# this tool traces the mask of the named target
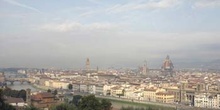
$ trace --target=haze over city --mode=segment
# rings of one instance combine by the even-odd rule
[[[159,68],[162,64],[164,58],[169,55],[176,67],[182,68],[192,66],[201,66],[201,63],[210,62],[220,59],[220,21],[220,0],[129,0],[119,0],[113,1],[105,0],[73,0],[59,1],[51,0],[45,1],[19,0],[0,0],[0,67],[19,67],[42,68],[48,68],[52,67],[59,68],[83,68],[85,65],[86,58],[90,58],[92,68],[98,66],[102,68],[107,67],[136,67],[142,64],[144,60],[147,60],[148,66],[152,68]]]

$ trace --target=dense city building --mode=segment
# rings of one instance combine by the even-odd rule
[[[14,84],[10,81],[25,81],[29,82],[36,87],[41,88],[45,90],[58,90],[58,97],[50,93],[40,92],[34,93],[27,89],[27,98],[25,103],[29,105],[31,104],[37,107],[43,108],[47,108],[55,104],[62,102],[62,97],[59,97],[59,95],[66,94],[82,93],[85,94],[93,94],[99,96],[111,97],[116,98],[121,98],[127,100],[142,102],[149,102],[171,104],[178,104],[186,106],[192,106],[206,108],[213,108],[220,109],[220,72],[218,71],[185,70],[175,70],[177,76],[173,77],[170,75],[174,70],[173,64],[168,55],[163,63],[162,70],[156,69],[147,69],[146,65],[143,66],[142,73],[144,74],[135,74],[141,72],[137,69],[138,71],[130,69],[101,69],[93,71],[90,67],[90,62],[88,58],[86,61],[86,68],[90,71],[83,72],[80,70],[59,70],[45,69],[44,72],[40,72],[41,70],[36,70],[32,69],[23,71],[19,70],[20,73],[14,76],[6,77],[1,73],[1,79],[5,81],[9,84]],[[23,75],[28,76],[23,79]],[[69,85],[73,85],[70,89]],[[21,101],[22,105],[24,103]]]

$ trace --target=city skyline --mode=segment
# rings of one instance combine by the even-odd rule
[[[138,0],[134,1],[130,0],[108,1],[94,0],[77,1],[73,0],[61,1],[37,1],[21,0],[17,1],[13,0],[0,0],[0,67],[27,67],[48,68],[52,67],[61,68],[80,68],[85,67],[85,61],[88,57],[91,61],[91,67],[96,68],[98,65],[100,68],[113,66],[120,67],[136,67],[142,64],[146,59],[150,68],[160,68],[166,55],[170,55],[175,67],[182,68],[190,66],[195,67],[200,67],[204,63],[212,62],[220,59],[220,26],[220,0]]]

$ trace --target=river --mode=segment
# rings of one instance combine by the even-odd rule
[[[7,83],[7,86],[12,89],[17,90],[25,89],[23,90],[25,90],[29,88],[29,90],[30,88],[32,92],[36,92],[41,90],[36,88],[35,88],[30,84],[25,82],[22,84],[19,82],[15,82],[11,85],[10,83]]]
[[[31,88],[31,91],[35,92],[40,91],[42,90],[35,88],[30,84],[26,82],[25,81],[22,85],[20,82],[16,81],[12,84],[9,82],[7,82],[7,87],[8,87],[15,90],[19,90],[24,89],[25,90],[29,88],[30,90]],[[5,76],[6,78],[13,77],[17,75],[20,75],[27,76],[23,74],[19,74],[15,72],[5,72]]]

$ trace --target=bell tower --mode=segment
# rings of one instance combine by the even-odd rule
[[[89,58],[87,58],[86,63],[86,69],[87,71],[90,70],[90,62]]]
[[[31,105],[31,89],[27,88],[29,89],[26,89],[26,103],[29,105]]]

